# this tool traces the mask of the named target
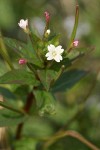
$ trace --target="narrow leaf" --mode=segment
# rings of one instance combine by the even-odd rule
[[[54,44],[56,46],[60,45],[59,44],[60,39],[61,35],[60,34],[56,35],[50,36],[48,40],[48,44]]]
[[[58,63],[54,61],[50,68],[50,69],[58,71],[60,70],[63,65],[65,68],[66,68],[70,66],[71,66],[71,60],[69,58],[65,58],[59,63]]]
[[[7,38],[4,38],[4,40],[5,44],[16,52],[20,51],[19,52],[21,51],[21,48],[22,50],[24,46],[25,48],[25,43],[21,41],[15,39],[9,38],[5,37]]]
[[[71,45],[75,38],[78,25],[79,15],[79,7],[80,6],[76,5],[76,10],[75,17],[75,21],[73,29],[71,36],[71,37],[68,44],[67,51],[70,49]]]
[[[43,67],[43,63],[38,54],[38,50],[37,47],[39,43],[37,42],[33,42],[32,36],[31,35],[28,39],[27,45],[25,49],[26,49],[27,52],[28,50],[28,55],[30,62],[42,68]],[[27,57],[27,56],[26,55],[26,57]]]
[[[10,105],[10,103],[6,102],[1,102],[0,100],[0,106],[1,106],[8,109],[9,110],[22,114],[25,114],[25,112],[20,109],[18,109]]]
[[[4,110],[0,110],[0,127],[7,127],[16,125],[23,122],[27,120],[28,117],[23,115],[20,115],[15,113],[11,114],[12,113],[8,110],[2,109]]]
[[[8,72],[2,76],[0,78],[0,84],[25,84],[23,85],[28,84],[29,85],[30,84],[34,86],[35,86],[39,85],[39,81],[37,81],[33,73],[31,72],[26,71],[26,70],[21,69],[18,69]]]
[[[43,65],[42,63],[37,56],[35,50],[37,50],[36,47],[38,44],[37,42],[34,42],[34,45],[33,45],[31,40],[30,39],[29,37],[27,43],[25,43],[21,41],[14,39],[8,38],[4,38],[5,44],[13,50],[15,51],[13,52],[15,52],[21,57],[25,58],[30,62],[40,67],[44,66]],[[36,38],[35,36],[34,38]]]
[[[79,70],[69,70],[71,71],[64,72],[62,75],[57,81],[52,89],[52,92],[59,92],[67,90],[71,88],[85,76],[86,76],[88,72],[87,71]]]
[[[11,99],[16,99],[15,95],[13,94],[15,93],[13,93],[8,89],[4,87],[1,87],[0,85],[0,95],[2,95],[6,98]]]

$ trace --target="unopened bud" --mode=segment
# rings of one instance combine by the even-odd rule
[[[50,30],[49,28],[45,33],[45,37],[48,38],[48,36],[49,36],[51,31]]]
[[[49,28],[46,32],[49,36],[50,33],[50,30]]]
[[[80,41],[76,40],[73,42],[73,46],[76,47],[78,46],[79,42]]]
[[[19,61],[19,64],[22,65],[27,63],[27,60],[23,58],[22,57]]]
[[[50,15],[47,11],[44,13],[45,15],[46,22],[49,22],[50,20]]]

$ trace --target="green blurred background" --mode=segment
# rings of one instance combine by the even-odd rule
[[[44,137],[48,135],[52,135],[66,124],[66,128],[67,130],[71,129],[79,132],[85,137],[99,147],[100,147],[100,77],[99,68],[100,60],[99,62],[100,54],[100,0],[78,0],[80,8],[80,16],[78,29],[76,37],[79,41],[79,47],[95,47],[95,50],[88,55],[79,62],[75,63],[74,67],[90,69],[93,72],[82,80],[69,91],[62,93],[57,94],[58,99],[57,106],[57,113],[52,116],[40,118],[32,118],[32,120],[29,120],[29,123],[25,125],[23,132],[24,138],[18,142],[13,142],[17,150],[35,150],[36,146],[38,150],[42,148],[40,148],[41,143],[37,139],[37,137]],[[18,27],[18,23],[20,19],[24,19],[29,18],[30,27],[40,36],[42,36],[45,24],[44,12],[49,10],[51,17],[50,28],[52,32],[61,34],[61,43],[65,49],[67,47],[67,43],[71,33],[74,24],[75,4],[75,0],[0,0],[0,27],[3,35],[9,37],[18,39],[23,40],[25,39],[25,35],[22,30]],[[70,137],[71,138],[67,137],[60,140],[53,145],[48,149],[52,150],[89,150],[89,148],[77,140]],[[4,72],[5,68],[4,66],[4,70],[0,69],[0,76]],[[0,65],[4,65],[1,59]]]

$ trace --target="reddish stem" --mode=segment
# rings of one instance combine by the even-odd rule
[[[27,98],[26,103],[23,109],[26,113],[29,113],[29,111],[33,102],[33,100],[34,96],[32,92],[30,93],[29,94]],[[17,140],[21,138],[22,129],[24,124],[25,123],[20,123],[17,128],[16,134],[16,138]]]

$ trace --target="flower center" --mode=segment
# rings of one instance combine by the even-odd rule
[[[53,58],[54,57],[58,54],[54,51],[52,53]]]

